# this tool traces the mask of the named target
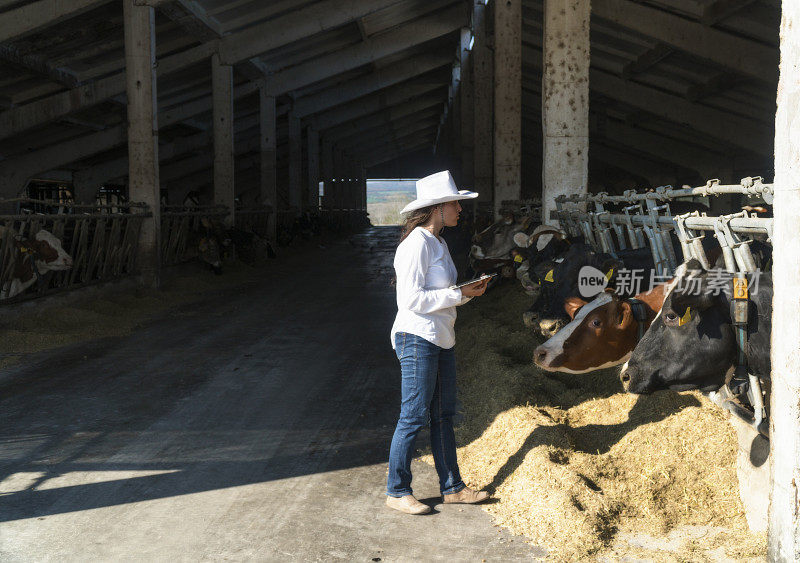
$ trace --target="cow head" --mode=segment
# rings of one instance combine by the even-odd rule
[[[63,248],[60,240],[47,230],[41,230],[36,233],[33,239],[26,239],[14,241],[16,246],[21,253],[33,255],[37,270],[41,273],[52,270],[58,271],[65,270],[72,268],[73,264],[72,258],[67,254]]]
[[[725,384],[725,375],[734,362],[737,350],[734,331],[731,325],[728,300],[723,292],[715,296],[708,286],[707,274],[697,260],[692,260],[678,268],[661,310],[623,368],[620,375],[625,391],[638,394],[648,394],[660,389],[715,391]]]
[[[565,309],[572,320],[556,334],[537,348],[534,353],[534,363],[545,370],[572,373],[583,373],[620,364],[627,360],[636,343],[638,324],[634,317],[630,304],[622,300],[613,291],[606,291],[588,303],[579,297],[571,297],[566,300]]]
[[[546,338],[551,338],[570,322],[570,317],[566,314],[565,306],[569,298],[581,295],[579,288],[579,276],[581,269],[585,266],[591,266],[607,273],[609,284],[613,284],[617,272],[623,266],[622,262],[607,255],[586,251],[572,247],[563,260],[545,280],[549,277],[553,283],[549,285],[543,284],[542,310],[538,322],[539,332]]]
[[[222,268],[219,244],[215,236],[206,235],[200,238],[198,244],[199,256],[201,260],[209,264],[216,275],[222,274]]]

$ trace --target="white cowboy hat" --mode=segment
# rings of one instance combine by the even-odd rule
[[[472,199],[478,197],[479,193],[466,190],[458,190],[456,185],[450,172],[446,170],[422,178],[416,182],[416,186],[417,198],[404,207],[401,213],[405,213],[429,206],[451,201],[466,199]]]

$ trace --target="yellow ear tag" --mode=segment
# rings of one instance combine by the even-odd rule
[[[684,316],[682,316],[679,320],[679,321],[678,325],[681,326],[687,323],[691,320],[691,316],[690,307],[687,307]]]
[[[733,278],[733,299],[748,299],[748,280],[745,278]]]
[[[522,263],[524,259],[523,259],[522,255],[519,255],[519,254],[514,257],[514,262],[518,263]]]
[[[551,269],[546,275],[544,279],[548,282],[552,282],[554,281],[553,276],[553,270]]]
[[[605,276],[608,281],[610,281],[610,280],[613,275],[614,270],[612,267],[606,274]]]

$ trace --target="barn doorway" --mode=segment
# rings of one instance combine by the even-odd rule
[[[416,198],[416,179],[367,179],[367,211],[372,224],[378,226],[399,225],[401,221],[400,211],[411,201]]]

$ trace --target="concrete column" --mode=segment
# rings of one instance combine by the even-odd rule
[[[586,193],[588,189],[589,111],[590,18],[591,0],[574,0],[566,10],[564,0],[544,0],[544,35],[542,91],[543,164],[542,174],[543,188],[543,222],[550,224],[557,223],[549,219],[550,211],[555,209],[555,198],[561,194]]]
[[[123,5],[128,129],[129,195],[131,201],[147,203],[153,216],[143,220],[138,246],[137,263],[141,283],[154,287],[160,287],[160,192],[158,146],[157,101],[154,12],[151,7],[137,5],[133,0],[124,0]]]
[[[289,127],[289,198],[290,206],[299,211],[303,210],[302,174],[302,135],[301,120],[290,112],[288,117]]]
[[[478,201],[488,202],[493,200],[494,180],[493,156],[494,152],[493,126],[494,120],[493,109],[494,92],[493,88],[494,74],[494,63],[493,54],[490,48],[486,7],[483,0],[473,0],[473,30],[475,37],[472,54],[473,58],[473,96],[474,118],[473,140],[474,156],[473,173],[475,190],[479,192]]]
[[[307,163],[308,173],[308,203],[311,209],[317,209],[319,205],[320,158],[320,139],[319,132],[310,127],[307,130],[307,149],[308,159]]]
[[[461,171],[462,166],[461,164],[462,128],[461,117],[462,107],[460,91],[461,91],[461,82],[460,45],[457,51],[457,62],[452,71],[452,75],[451,90],[452,94],[450,118],[451,140],[449,154],[449,163],[448,168],[453,174],[457,185],[461,185],[463,178]]]
[[[506,0],[493,3],[495,39],[494,60],[494,207],[496,215],[503,200],[521,199],[522,93],[521,27],[522,19],[522,0]]]
[[[229,225],[234,224],[235,203],[234,170],[233,93],[232,66],[221,64],[217,52],[212,57],[212,89],[214,154],[213,169],[214,203],[228,206],[230,213],[225,222]]]
[[[775,137],[775,176],[773,256],[774,304],[781,304],[773,308],[771,346],[772,379],[770,432],[772,487],[769,512],[768,560],[773,562],[800,561],[800,446],[800,355],[797,350],[800,339],[800,267],[800,254],[796,241],[800,233],[800,68],[797,63],[800,58],[800,4],[794,0],[783,0],[780,39],[780,77],[778,86]]]
[[[366,212],[367,208],[367,186],[366,169],[364,165],[360,165],[359,170],[360,186],[362,199],[361,202],[361,209]]]
[[[343,209],[343,202],[342,191],[343,185],[341,180],[342,176],[341,169],[342,171],[341,151],[336,148],[332,149],[333,173],[333,180],[334,184],[332,187],[332,205],[337,209]]]
[[[272,241],[276,241],[278,203],[277,190],[277,121],[275,96],[268,95],[266,84],[262,82],[259,86],[260,167],[259,201],[264,204],[272,206],[272,215],[268,223],[268,236]]]
[[[331,141],[323,138],[322,143],[322,153],[321,157],[322,169],[322,176],[324,183],[324,197],[323,202],[325,207],[329,209],[334,207],[334,186],[332,181],[334,177],[333,154],[333,145]]]
[[[459,94],[460,100],[460,116],[461,122],[460,143],[461,147],[460,162],[460,180],[462,188],[474,189],[474,103],[473,80],[473,59],[470,44],[472,37],[472,31],[468,28],[463,28],[461,32],[460,59],[461,77]]]

